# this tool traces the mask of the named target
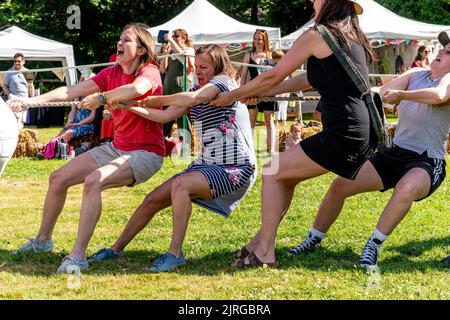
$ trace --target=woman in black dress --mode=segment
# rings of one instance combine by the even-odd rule
[[[354,179],[358,171],[374,150],[370,133],[369,115],[360,93],[318,31],[314,26],[302,34],[296,41],[293,46],[276,67],[262,74],[247,84],[229,93],[221,93],[212,103],[219,105],[228,105],[230,101],[260,96],[273,96],[280,93],[300,91],[312,86],[321,94],[322,119],[324,130],[320,133],[302,141],[298,146],[289,149],[278,157],[274,157],[263,169],[262,202],[262,224],[257,234],[236,256],[237,260],[231,266],[241,268],[266,264],[271,266],[276,264],[275,253],[275,240],[278,227],[292,200],[295,188],[299,182],[327,173],[331,171],[345,178]],[[369,42],[359,27],[357,15],[362,13],[362,7],[353,0],[315,0],[314,5],[316,24],[326,26],[353,61],[361,73],[367,78],[368,72],[367,63],[373,56]],[[282,81],[290,74],[307,60],[307,73]],[[254,99],[246,99],[246,102],[254,102]]]
[[[241,86],[247,82],[247,73],[249,76],[250,80],[252,80],[269,69],[266,66],[270,65],[271,55],[269,44],[269,39],[267,30],[257,29],[253,36],[253,46],[251,52],[246,53],[242,62],[246,64],[265,66],[266,67],[248,67],[244,65],[241,72]],[[273,154],[275,145],[275,135],[276,131],[273,118],[273,112],[277,110],[277,104],[273,102],[262,102],[255,104],[248,104],[247,107],[249,111],[251,126],[252,130],[255,128],[258,112],[264,112],[264,117],[265,125],[267,129],[267,151]]]

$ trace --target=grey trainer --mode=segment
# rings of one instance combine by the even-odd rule
[[[31,239],[23,245],[17,250],[12,252],[12,254],[26,253],[31,252],[50,252],[54,249],[54,244],[52,240],[50,240],[46,242],[41,242],[35,239]]]
[[[79,259],[75,257],[69,255],[65,257],[64,257],[61,264],[57,269],[57,273],[74,273],[78,270],[83,271],[81,270],[86,270],[89,266],[87,259]]]

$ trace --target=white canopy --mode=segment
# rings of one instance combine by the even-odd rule
[[[208,44],[240,43],[253,41],[253,35],[256,29],[263,29],[267,31],[271,41],[280,41],[280,28],[264,27],[242,23],[226,15],[206,0],[196,0],[177,16],[163,24],[149,29],[150,33],[156,38],[160,30],[172,30],[181,28],[186,30],[193,41],[195,45]]]
[[[358,0],[358,2],[364,9],[363,14],[359,16],[359,20],[362,30],[369,39],[374,40],[392,39],[399,40],[436,40],[439,32],[450,29],[450,26],[430,24],[416,21],[402,17],[388,10],[373,0]],[[314,21],[311,20],[294,32],[282,38],[282,44],[290,46],[305,30],[314,25]]]
[[[12,60],[14,55],[15,54],[20,52],[24,55],[26,60],[35,60],[60,61],[64,67],[71,66],[75,66],[74,54],[72,45],[62,43],[31,34],[16,26],[12,26],[0,32],[0,60]],[[76,69],[69,69],[66,73],[66,81],[68,84],[73,85],[77,83]]]

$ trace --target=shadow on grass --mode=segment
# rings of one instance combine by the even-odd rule
[[[279,262],[278,270],[305,269],[326,272],[338,272],[342,270],[357,270],[356,265],[360,256],[354,252],[352,248],[349,246],[340,251],[333,251],[323,247],[318,250],[304,255],[292,256],[287,255],[288,247],[277,247],[277,258]],[[381,255],[380,263],[383,273],[397,273],[408,272],[432,268],[438,271],[448,271],[448,264],[443,263],[439,260],[414,261],[415,258],[437,246],[450,246],[450,236],[442,238],[438,238],[422,241],[412,241],[399,246],[388,247],[388,251],[398,251],[399,255],[385,260]],[[6,271],[28,275],[53,276],[62,259],[68,252],[11,255],[10,251],[0,250],[0,271]],[[125,257],[103,262],[91,263],[89,269],[82,272],[85,274],[96,275],[147,274],[146,270],[162,252],[142,250],[125,251]],[[223,250],[193,258],[186,256],[187,265],[175,271],[182,275],[193,275],[212,276],[224,273],[242,272],[229,267],[233,256],[237,251]]]

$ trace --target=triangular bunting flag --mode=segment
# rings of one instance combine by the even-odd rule
[[[64,82],[65,74],[65,70],[58,69],[60,70],[52,70],[52,71],[58,78],[61,82]]]

